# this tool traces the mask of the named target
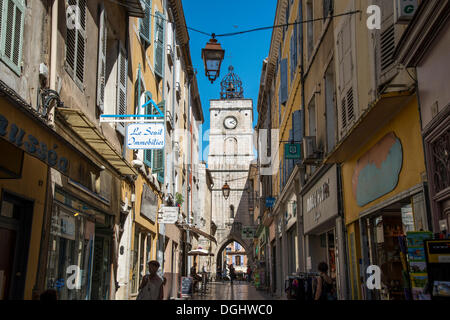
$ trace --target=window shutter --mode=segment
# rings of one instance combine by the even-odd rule
[[[15,72],[20,76],[21,70],[23,43],[24,20],[25,10],[25,6],[22,0],[0,0],[0,56],[4,63],[10,67]]]
[[[152,160],[153,150],[144,150],[144,163],[150,168],[152,168]],[[154,107],[151,104],[146,106],[145,114],[150,115],[152,115]],[[145,104],[146,103],[151,100],[152,97],[150,91],[149,93],[148,91],[144,93]]]
[[[127,53],[119,41],[118,63],[117,86],[117,97],[116,108],[117,108],[116,112],[121,115],[125,115],[127,110],[127,68],[128,66]],[[125,124],[122,122],[117,122],[116,130],[124,136],[125,136]]]
[[[287,102],[288,90],[288,86],[287,81],[288,83],[287,74],[287,59],[282,59],[281,62],[281,85],[280,89],[281,91],[281,95],[280,99],[281,104],[285,104]]]
[[[351,18],[346,18],[341,28],[338,32],[337,41],[336,43],[338,56],[337,63],[338,63],[337,67],[339,71],[338,82],[338,99],[336,100],[340,101],[339,112],[340,122],[341,126],[340,130],[340,137],[342,137],[355,119],[355,113],[356,97],[354,93],[354,66],[352,44],[353,46],[352,37]]]
[[[286,183],[289,178],[293,170],[294,162],[291,158],[289,161],[288,159],[288,171],[286,179]],[[294,135],[293,130],[290,130],[289,133],[289,140],[290,142],[294,140]]]
[[[155,43],[154,62],[155,60],[154,67],[155,73],[162,78],[164,73],[164,54],[163,56],[164,48],[164,21],[161,13],[157,12],[155,19]]]
[[[293,112],[292,118],[293,136],[295,143],[302,143],[302,142],[304,135],[304,131],[303,122],[304,124],[303,117],[304,115],[303,110],[298,110]],[[302,162],[301,161],[301,159],[296,159],[298,160],[294,160],[294,164]]]
[[[104,111],[104,102],[106,79],[106,65],[107,43],[107,27],[106,22],[107,22],[105,9],[102,5],[100,16],[99,40],[98,49],[98,62],[97,85],[97,104],[100,109],[102,114]]]
[[[139,28],[139,32],[142,39],[147,46],[149,46],[151,42],[151,0],[144,0],[142,1],[141,1],[143,5],[145,14],[145,17],[140,19],[139,22],[140,23]]]
[[[82,86],[84,81],[85,50],[86,44],[85,45],[86,37],[86,0],[69,0],[68,2],[69,6],[77,6],[79,10],[80,16],[78,21],[76,21],[76,25],[74,29],[67,28],[66,49],[66,64],[68,68],[68,72],[77,83],[78,85]]]
[[[293,42],[294,38],[294,36],[292,33],[290,40],[290,49],[289,47],[290,53],[290,76],[291,86],[292,84],[293,77],[294,71],[294,46]]]
[[[297,28],[298,27],[294,26],[293,31],[294,35],[293,36],[293,43],[294,47],[293,50],[294,59],[294,64],[293,71],[295,77],[295,71],[297,67],[298,60],[297,49],[298,46],[297,41],[298,36],[297,35]]]

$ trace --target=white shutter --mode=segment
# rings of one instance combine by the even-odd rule
[[[377,66],[378,86],[383,84],[387,80],[390,78],[388,74],[392,69],[394,62],[395,39],[394,10],[394,5],[393,1],[379,1],[378,5],[380,6],[382,14],[382,19],[381,30],[377,34],[376,40],[377,42],[376,54],[377,60]]]
[[[127,53],[119,41],[119,48],[118,57],[117,64],[118,62],[117,87],[117,97],[116,110],[117,114],[122,114],[122,115],[126,114],[127,108],[127,65],[128,67]],[[125,124],[122,122],[117,123],[116,130],[124,136],[125,136]]]
[[[181,66],[181,63],[179,58],[177,58],[176,63],[175,77],[175,81],[176,83],[180,83]]]
[[[356,118],[355,106],[357,106],[356,91],[355,93],[356,81],[354,59],[354,35],[352,27],[352,17],[344,17],[341,26],[337,29],[336,42],[336,53],[337,51],[336,68],[338,70],[337,85],[337,96],[339,119],[340,127],[339,125],[340,138],[344,135],[351,126]]]
[[[102,114],[104,111],[104,100],[105,96],[106,76],[106,65],[107,43],[107,37],[106,12],[103,6],[101,6],[100,20],[98,52],[98,61],[97,84],[97,104],[100,109]]]
[[[75,27],[71,28],[67,27],[66,44],[66,64],[69,73],[76,83],[81,87],[83,86],[84,78],[86,42],[86,0],[68,0],[68,6],[77,6],[79,10],[80,15]]]

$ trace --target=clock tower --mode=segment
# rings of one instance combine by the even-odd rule
[[[247,253],[251,255],[251,240],[243,238],[242,231],[244,227],[253,225],[253,212],[249,211],[247,188],[249,184],[248,175],[251,162],[255,159],[253,143],[253,108],[252,99],[244,99],[242,83],[233,71],[233,67],[229,66],[229,72],[221,82],[221,99],[210,100],[210,126],[209,145],[208,168],[212,175],[214,186],[212,193],[212,219],[217,227],[216,235],[217,245],[215,252],[216,262],[223,266],[221,256],[224,249],[230,242],[237,241],[245,248]],[[223,198],[222,187],[226,182],[231,189],[228,199]]]

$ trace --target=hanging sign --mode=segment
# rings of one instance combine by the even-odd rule
[[[158,213],[158,223],[161,224],[173,224],[178,221],[179,209],[178,207],[161,207]]]
[[[244,226],[242,229],[242,238],[245,239],[254,239],[256,235],[256,227],[254,226]]]
[[[285,159],[301,159],[301,144],[294,144],[286,143],[285,146]]]
[[[418,1],[416,0],[396,0],[396,15],[397,21],[401,22],[404,21],[410,21],[414,15],[418,7]]]
[[[266,207],[269,208],[273,208],[273,207],[275,203],[276,199],[272,197],[267,197],[266,200]]]
[[[135,124],[129,124],[127,127],[126,140],[128,149],[134,149],[132,150],[143,149],[163,149],[165,146],[165,128],[163,123],[139,123]]]

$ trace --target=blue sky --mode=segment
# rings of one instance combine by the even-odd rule
[[[188,29],[190,40],[190,48],[193,65],[197,72],[197,78],[205,121],[203,125],[203,133],[207,132],[210,126],[209,115],[209,99],[220,99],[220,81],[228,72],[228,65],[233,65],[234,71],[242,81],[244,89],[244,98],[253,100],[254,112],[254,125],[257,121],[257,113],[256,108],[262,64],[263,60],[268,56],[272,31],[272,29],[227,37],[216,37],[225,51],[225,57],[222,63],[220,75],[213,84],[206,78],[200,49],[204,48],[210,37]],[[277,0],[182,0],[187,26],[208,33],[220,34],[243,31],[250,29],[269,26],[273,25]],[[203,149],[207,148],[208,141],[203,141]]]

